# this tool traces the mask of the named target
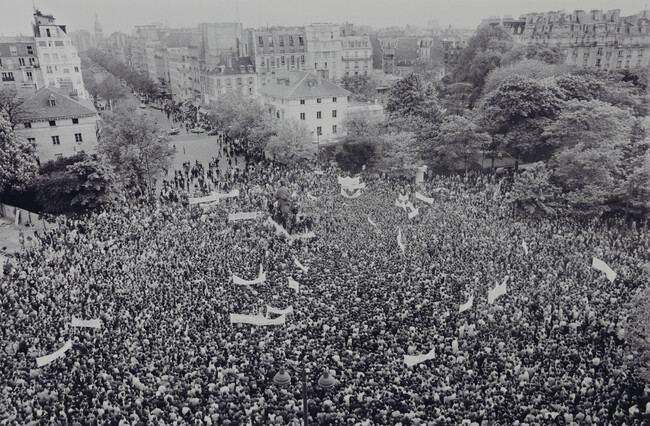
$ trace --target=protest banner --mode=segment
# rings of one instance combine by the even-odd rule
[[[79,327],[94,328],[98,329],[101,328],[101,323],[100,319],[85,320],[77,318],[73,316],[70,325],[73,327]]]
[[[496,284],[498,285],[493,289],[488,292],[488,303],[491,304],[499,297],[506,294],[507,290],[507,281],[509,278],[509,276],[506,276],[503,283],[500,285]]]
[[[419,209],[415,209],[409,213],[408,214],[408,218],[411,219],[412,219],[419,214]]]
[[[402,241],[402,237],[401,228],[398,228],[398,234],[397,239],[398,245],[402,251],[404,254],[405,252],[405,245]]]
[[[342,177],[338,176],[337,180],[340,185],[348,186],[351,185],[356,185],[360,184],[359,177]]]
[[[281,234],[288,238],[289,239],[291,239],[291,235],[286,231],[284,227],[277,223],[270,217],[269,217],[267,221],[271,223],[270,224],[274,226],[276,230],[276,233]]]
[[[460,305],[459,312],[460,313],[461,313],[472,308],[474,299],[474,297],[475,296],[471,295],[468,301],[464,304]]]
[[[369,215],[368,218],[367,217],[369,223],[376,228],[378,228],[377,224],[373,221],[372,220]]]
[[[295,281],[291,278],[288,278],[288,284],[289,288],[293,289],[297,294],[299,291],[299,283]]]
[[[434,358],[435,356],[435,348],[432,348],[430,352],[426,354],[418,355],[414,356],[408,355],[404,355],[404,361],[406,365],[410,367],[416,365],[420,363]]]
[[[69,340],[59,349],[51,354],[36,358],[37,366],[40,367],[44,366],[50,363],[64,355],[68,350],[72,348],[72,342]]]
[[[238,213],[232,213],[228,215],[228,220],[230,221],[245,220],[255,219],[261,214],[258,212],[240,212]]]
[[[345,197],[346,198],[351,199],[358,198],[361,194],[361,190],[359,189],[355,190],[357,191],[351,195],[347,194],[346,190],[342,187],[341,190],[341,195]]]
[[[260,270],[259,275],[256,279],[252,280],[245,280],[236,276],[236,275],[232,274],[233,283],[239,285],[251,285],[258,284],[262,283],[266,281],[266,272],[263,272],[263,269],[261,264],[260,266]]]
[[[294,259],[294,262],[296,266],[300,268],[303,272],[307,273],[309,268],[304,266],[296,259]]]
[[[281,325],[285,324],[286,320],[286,316],[282,315],[274,319],[270,319],[260,315],[230,314],[230,323],[233,324],[240,323],[245,324],[249,324],[261,326],[272,325]]]
[[[218,203],[219,201],[219,195],[217,194],[211,194],[211,195],[203,197],[191,198],[189,198],[189,203],[190,205],[206,203]]]
[[[609,282],[614,282],[618,274],[614,271],[603,261],[594,257],[592,263],[592,268],[593,268],[600,271],[605,273],[606,277],[611,281]]]
[[[409,196],[407,193],[406,195],[398,194],[398,199],[400,202],[404,202],[408,201],[409,197]]]
[[[309,232],[302,234],[291,235],[290,238],[294,240],[301,239],[309,239],[317,237],[313,231],[309,231]]]
[[[274,308],[268,305],[267,306],[267,313],[269,313],[281,315],[286,315],[292,313],[293,313],[293,308],[294,307],[290,306],[284,309],[280,309]]]
[[[526,256],[527,255],[529,254],[529,251],[527,243],[524,241],[522,241],[522,246],[524,250]]]
[[[424,202],[429,204],[433,204],[434,200],[433,198],[430,198],[423,195],[418,192],[415,193],[415,198],[420,200]]]

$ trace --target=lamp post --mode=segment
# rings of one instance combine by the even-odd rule
[[[309,424],[308,404],[307,395],[307,371],[303,360],[299,369],[296,365],[290,364],[297,372],[301,374],[302,382],[303,410],[303,422],[304,426],[308,426]],[[283,386],[290,384],[292,378],[283,366],[276,374],[273,379],[273,381],[276,385]],[[318,386],[324,389],[330,389],[336,385],[337,381],[335,378],[330,375],[328,371],[325,371],[320,377],[318,381]]]

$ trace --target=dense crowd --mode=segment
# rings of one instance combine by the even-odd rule
[[[491,176],[435,177],[416,189],[435,200],[431,206],[414,199],[412,183],[368,174],[361,177],[367,186],[358,199],[342,198],[335,168],[325,166],[322,176],[307,168],[288,168],[263,161],[244,161],[237,171],[216,173],[214,165],[189,165],[173,177],[183,185],[168,183],[169,192],[185,190],[208,180],[217,189],[239,188],[240,195],[209,207],[187,206],[168,197],[154,205],[134,202],[87,218],[59,221],[59,226],[38,234],[40,245],[18,255],[2,285],[0,380],[0,424],[223,424],[300,424],[302,413],[300,378],[294,372],[290,387],[274,385],[273,376],[290,361],[304,362],[309,369],[309,416],[314,423],[347,425],[498,424],[643,424],[649,393],[630,366],[626,303],[642,289],[642,266],[650,260],[650,238],[647,232],[623,231],[594,222],[587,224],[564,219],[514,217],[497,180]],[[286,181],[302,212],[313,220],[314,239],[290,241],[262,220],[227,222],[227,213],[267,211],[281,180]],[[229,313],[265,313],[267,304],[278,309],[294,307],[284,326],[230,325]],[[34,358],[56,351],[70,338],[74,344],[64,357],[38,369]],[[619,275],[613,283],[590,267],[593,255],[607,262]],[[412,219],[394,203],[399,194],[409,194],[420,213]],[[231,274],[250,280],[258,276],[260,264],[267,275],[266,283],[248,287],[232,284]],[[425,354],[435,348],[435,358],[410,368],[404,363],[404,354]],[[487,292],[509,275],[507,294],[488,305]],[[323,390],[314,384],[326,368],[339,382],[334,389]],[[69,327],[72,316],[103,321],[100,329]],[[474,295],[474,307],[460,314],[458,307]],[[396,242],[399,227],[406,247],[403,253]],[[290,277],[301,284],[297,293],[286,284]],[[306,273],[296,266],[295,259],[308,268]]]

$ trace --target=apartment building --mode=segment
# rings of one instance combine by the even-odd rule
[[[0,86],[1,89],[13,89],[17,90],[20,96],[26,97],[31,95],[44,86],[44,82],[38,59],[36,48],[36,40],[32,37],[17,36],[19,37],[0,37],[0,73],[1,77]]]
[[[263,85],[274,80],[276,71],[283,70],[289,71],[296,70],[303,70],[308,67],[307,60],[307,52],[306,37],[304,29],[300,28],[274,28],[265,30],[248,30],[248,44],[250,52],[250,56],[259,78],[259,84]]]
[[[339,25],[326,23],[315,23],[305,27],[305,32],[307,47],[307,69],[312,69],[324,79],[335,80],[341,78],[344,74],[342,63],[342,43]]]
[[[343,66],[343,75],[347,76],[364,75],[370,75],[373,67],[373,49],[368,35],[349,35],[341,38],[342,42],[342,54],[341,59]]]
[[[248,57],[224,56],[216,67],[211,69],[205,68],[200,71],[200,84],[201,100],[204,105],[208,106],[212,106],[217,100],[223,94],[235,91],[249,98],[255,98],[257,94],[258,79],[252,59]]]
[[[200,70],[199,57],[199,50],[198,46],[186,46],[184,47],[171,47],[167,49],[168,53],[168,64],[170,89],[172,94],[172,100],[176,102],[184,102],[194,100],[198,98],[199,70]]]

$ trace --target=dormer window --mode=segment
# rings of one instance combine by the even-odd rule
[[[52,107],[55,107],[56,105],[56,100],[54,99],[49,99],[48,101],[48,105]]]

